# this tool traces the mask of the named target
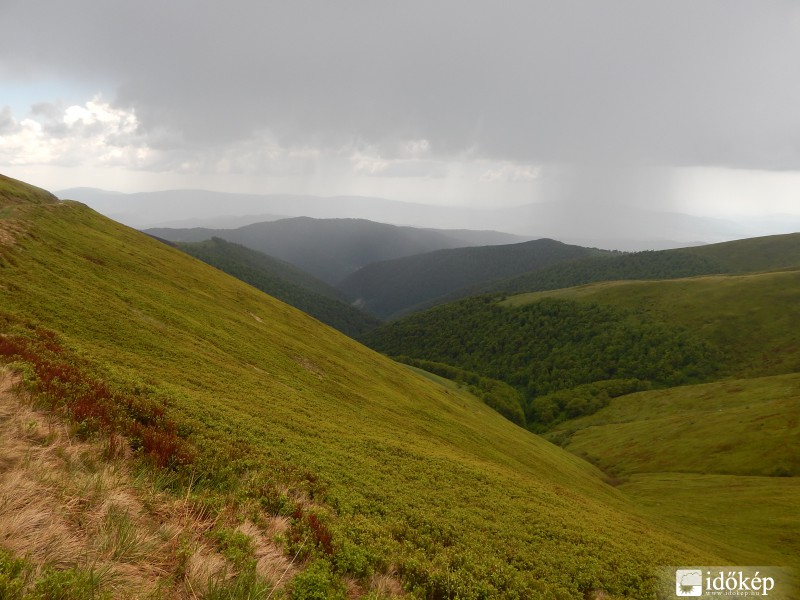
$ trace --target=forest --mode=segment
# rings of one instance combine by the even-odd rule
[[[364,336],[364,341],[372,347],[393,357],[405,357],[449,365],[485,378],[502,381],[520,392],[521,404],[528,428],[540,430],[566,419],[595,412],[613,397],[651,387],[671,386],[705,381],[720,370],[720,355],[717,349],[688,329],[660,321],[643,311],[564,299],[547,298],[519,307],[504,306],[499,296],[480,296],[437,307],[388,324]]]

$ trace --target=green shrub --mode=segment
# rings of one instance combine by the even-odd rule
[[[327,561],[317,559],[293,579],[291,589],[291,600],[344,600],[346,596],[346,590],[341,580],[334,575]]]

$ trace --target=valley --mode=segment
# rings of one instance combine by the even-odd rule
[[[607,282],[554,291],[472,297],[404,317],[360,336],[382,352],[454,368],[456,383],[399,364],[272,296],[151,237],[109,220],[77,202],[63,201],[21,182],[2,177],[0,188],[0,358],[16,379],[15,395],[42,419],[52,419],[75,444],[96,444],[91,468],[115,467],[134,476],[120,484],[138,499],[149,484],[158,494],[137,508],[160,561],[147,577],[133,576],[140,554],[120,555],[94,589],[99,597],[133,596],[335,598],[652,598],[659,586],[658,569],[666,565],[763,564],[797,567],[796,469],[798,382],[797,274],[786,261],[775,272],[645,281]],[[0,584],[33,591],[61,576],[65,589],[82,590],[68,573],[92,573],[88,555],[61,564],[20,539],[12,548],[7,527],[0,532]],[[479,394],[516,396],[529,432],[492,409]],[[195,517],[195,528],[158,532],[158,517],[173,502]],[[331,300],[335,293],[276,263],[283,273]],[[213,554],[218,566],[201,576],[185,567]],[[106,506],[132,519],[132,507],[110,497]],[[280,568],[258,567],[268,546]],[[75,522],[81,537],[95,535],[92,523]],[[67,501],[51,508],[60,519],[71,515]],[[62,442],[44,435],[37,443],[45,448]],[[771,260],[741,267],[769,270]],[[540,418],[547,400],[552,419]]]

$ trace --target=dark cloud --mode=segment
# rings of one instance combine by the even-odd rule
[[[389,157],[403,140],[428,139],[431,157],[468,153],[479,157],[540,162],[567,162],[597,165],[635,160],[676,165],[713,165],[773,169],[797,169],[800,159],[800,4],[779,0],[643,2],[639,1],[481,2],[447,0],[390,2],[143,0],[136,2],[3,0],[0,18],[7,25],[0,41],[0,77],[69,77],[108,84],[118,106],[135,109],[143,130],[171,144],[207,145],[248,139],[254,131],[271,132],[282,144],[336,147],[354,142],[370,144]]]

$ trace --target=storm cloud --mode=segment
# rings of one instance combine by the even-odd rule
[[[424,139],[432,156],[464,155],[501,160],[599,165],[630,161],[671,165],[702,165],[765,169],[796,169],[800,158],[800,4],[776,1],[565,2],[306,2],[177,0],[125,2],[4,0],[0,16],[8,26],[0,42],[0,77],[22,79],[57,75],[112,89],[115,108],[135,111],[141,128],[156,149],[233,143],[264,134],[286,147],[336,148],[361,144],[376,148],[381,156],[393,158],[408,141]]]

